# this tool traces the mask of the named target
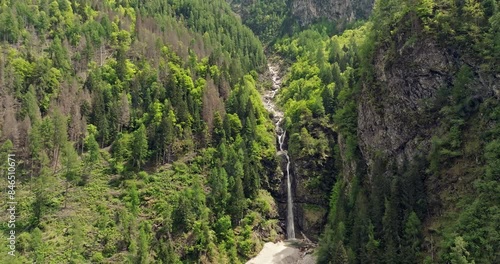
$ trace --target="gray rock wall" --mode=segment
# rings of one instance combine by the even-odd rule
[[[377,151],[401,165],[404,159],[411,160],[417,153],[428,154],[431,147],[430,141],[441,121],[438,108],[432,106],[436,101],[439,89],[452,89],[455,76],[460,67],[465,64],[472,68],[474,75],[474,79],[468,88],[471,89],[471,98],[486,98],[492,96],[496,87],[497,80],[482,78],[474,61],[468,61],[451,50],[438,44],[437,40],[429,37],[423,37],[418,41],[412,41],[407,34],[401,33],[394,36],[393,45],[379,48],[375,54],[373,63],[374,67],[374,81],[363,85],[358,106],[358,139],[360,148],[367,165],[371,164]]]
[[[298,19],[301,25],[306,25],[317,19],[323,18],[325,19],[346,22],[351,22],[359,18],[367,18],[372,9],[374,1],[372,0],[291,0],[290,6],[292,14]]]

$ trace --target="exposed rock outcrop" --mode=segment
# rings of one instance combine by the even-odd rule
[[[305,235],[313,240],[317,241],[321,232],[322,232],[327,219],[329,201],[331,189],[337,176],[335,172],[335,163],[333,149],[331,146],[335,145],[336,135],[331,128],[312,122],[307,128],[313,138],[319,138],[320,134],[327,135],[328,140],[327,144],[330,146],[311,155],[307,155],[301,154],[299,158],[292,156],[292,166],[295,214],[295,222],[298,230],[301,230]]]
[[[375,78],[377,82],[375,86],[364,85],[360,101],[358,105],[358,122],[360,147],[365,157],[371,157],[374,151],[380,151],[386,154],[398,156],[400,162],[404,151],[409,156],[413,156],[417,143],[416,137],[427,138],[429,130],[438,125],[440,121],[426,117],[424,100],[434,98],[439,88],[450,86],[453,72],[455,68],[452,56],[446,52],[437,47],[433,41],[428,39],[410,46],[398,48],[398,53],[394,59],[388,59],[388,49],[379,49],[375,55]]]
[[[350,22],[360,18],[367,18],[372,9],[374,1],[372,0],[297,0],[292,0],[290,4],[292,14],[299,20],[300,24],[305,25],[309,24],[314,21],[321,18],[333,21],[346,22]]]
[[[377,152],[382,153],[387,157],[392,157],[400,166],[405,158],[411,160],[418,152],[427,153],[431,148],[430,140],[440,123],[439,116],[439,109],[432,108],[440,89],[452,89],[454,76],[463,64],[471,65],[474,72],[474,79],[469,87],[472,91],[471,98],[483,98],[493,95],[495,80],[481,81],[477,69],[472,63],[466,62],[457,53],[439,45],[434,38],[422,36],[418,42],[414,42],[409,34],[400,33],[394,36],[393,45],[380,48],[374,53],[374,79],[372,83],[363,85],[358,106],[358,136],[360,149],[366,162],[370,164]]]

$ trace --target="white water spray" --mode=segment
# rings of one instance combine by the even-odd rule
[[[279,147],[279,153],[281,153],[286,157],[287,163],[286,167],[287,201],[287,239],[295,239],[294,217],[293,212],[293,208],[292,187],[290,169],[290,158],[288,154],[286,149],[284,149],[284,141],[286,137],[286,131],[281,127],[283,119],[284,114],[277,108],[273,101],[274,98],[277,92],[281,87],[281,80],[278,74],[278,71],[275,66],[269,64],[268,67],[271,74],[273,83],[272,90],[267,92],[264,96],[266,109],[273,114],[273,119],[275,122],[277,136]]]

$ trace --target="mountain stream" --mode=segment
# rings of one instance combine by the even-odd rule
[[[286,226],[287,240],[275,243],[269,242],[265,244],[263,248],[257,256],[245,264],[312,264],[316,262],[315,257],[302,251],[296,243],[301,241],[295,239],[295,230],[293,210],[292,177],[290,170],[291,160],[289,156],[284,143],[286,136],[286,130],[282,127],[283,123],[284,113],[275,105],[275,97],[281,86],[281,78],[279,74],[279,66],[271,63],[268,66],[272,81],[272,89],[265,92],[262,97],[265,108],[272,114],[276,129],[278,144],[278,155],[284,155],[286,158],[286,178],[287,200],[287,219]]]

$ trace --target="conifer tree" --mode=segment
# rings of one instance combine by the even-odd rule
[[[219,112],[215,112],[213,120],[213,130],[212,137],[214,145],[215,146],[217,146],[225,136],[225,133],[223,125],[223,121]]]
[[[53,188],[56,184],[57,179],[51,175],[49,169],[43,165],[35,180],[32,189],[35,195],[35,199],[32,204],[33,212],[33,225],[36,226],[38,225],[40,220],[44,215],[46,211],[47,204],[49,203],[51,195]]]
[[[348,264],[349,262],[346,250],[342,241],[339,241],[335,250],[335,253],[334,258],[331,263],[334,264]]]
[[[98,161],[99,157],[99,146],[95,138],[94,134],[91,133],[87,138],[86,141],[86,146],[88,153],[88,155],[86,160],[91,166],[95,165],[93,164]]]
[[[385,252],[384,250],[385,261],[388,263],[396,263],[398,260],[398,255],[397,251],[398,245],[398,229],[397,208],[395,207],[395,203],[391,200],[385,199],[385,212],[382,220],[383,226],[384,238]]]
[[[476,262],[473,260],[469,260],[470,253],[466,250],[467,243],[461,236],[457,236],[454,241],[454,245],[451,249],[450,255],[451,263],[454,264],[473,264]]]
[[[79,169],[79,159],[78,155],[73,146],[71,142],[65,142],[63,149],[63,161],[64,173],[66,180],[65,203],[65,209],[67,205],[67,200],[69,189],[69,183],[76,183],[80,181],[81,177]]]
[[[213,168],[210,173],[208,179],[208,183],[211,188],[211,192],[208,198],[209,205],[211,204],[213,211],[218,215],[224,215],[227,201],[229,197],[228,188],[228,181],[227,174],[224,168]]]
[[[144,222],[139,230],[138,256],[137,263],[144,264],[146,264],[151,263],[150,258],[149,250],[150,246],[149,244],[150,238],[149,234],[151,233],[151,229],[148,223],[149,222]]]
[[[52,124],[53,132],[51,140],[52,140],[53,154],[52,156],[54,160],[53,164],[54,169],[55,171],[59,161],[60,151],[65,145],[68,141],[67,124],[67,118],[61,113],[59,109],[56,109],[52,115],[52,120],[51,118]]]
[[[409,215],[404,226],[402,251],[402,255],[405,263],[418,263],[420,250],[421,238],[421,223],[416,213],[412,211]]]
[[[40,229],[37,227],[32,231],[31,236],[31,244],[30,246],[32,250],[34,256],[33,257],[34,262],[39,263],[43,263],[45,259],[44,244],[42,237],[42,233]]]
[[[148,143],[146,131],[144,124],[140,124],[142,125],[134,132],[133,137],[131,144],[132,160],[132,165],[137,167],[137,170],[140,170],[142,165],[146,163],[148,155],[149,155],[148,150]]]
[[[85,237],[84,230],[82,230],[82,224],[77,222],[77,220],[75,220],[70,229],[71,231],[71,263],[80,263],[84,260],[82,254],[84,250]]]
[[[174,247],[172,243],[169,239],[167,239],[160,242],[160,251],[158,255],[158,259],[160,260],[162,264],[176,264],[179,262],[178,257],[175,251]]]
[[[233,217],[233,226],[237,223],[242,219],[244,215],[244,211],[246,208],[246,202],[243,185],[242,180],[243,174],[244,176],[243,166],[240,161],[236,161],[234,165],[234,173],[232,176],[234,180],[234,185],[231,191],[231,194],[229,202],[229,208],[230,212]]]

